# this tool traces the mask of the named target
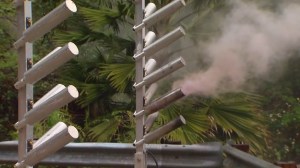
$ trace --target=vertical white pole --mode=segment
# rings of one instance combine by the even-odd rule
[[[17,6],[17,19],[18,37],[20,38],[25,30],[29,26],[31,25],[32,17],[31,5],[31,1],[29,0],[25,0],[23,4],[24,5],[21,5]],[[28,110],[28,100],[32,100],[33,98],[33,86],[31,85],[26,85],[26,86],[19,89],[18,92],[18,118],[19,120],[23,119],[25,114]],[[32,61],[32,44],[30,43],[26,43],[26,44],[18,49],[18,79],[21,80],[24,74],[27,70],[27,61]],[[27,140],[29,140],[33,138],[33,127],[31,126],[27,126],[19,130],[19,135],[18,139],[19,143],[18,148],[18,157],[19,161],[23,160],[23,159],[27,152]]]
[[[135,161],[135,168],[146,168],[146,158],[144,150],[144,144],[136,146]],[[145,4],[145,0],[136,0],[135,3],[135,25],[139,25],[142,23],[143,19]],[[137,59],[135,69],[136,67],[136,72],[135,83],[139,83],[143,81],[144,73],[145,58],[141,58],[143,59]],[[141,53],[143,49],[143,41],[145,34],[145,30],[144,28],[136,31],[135,41],[136,45],[136,49],[135,54],[137,55]],[[145,117],[143,116],[138,116],[140,117],[136,117],[136,140],[137,142],[143,139],[144,133],[144,123]],[[144,101],[145,87],[141,87],[136,89],[136,112],[143,110],[144,105]]]

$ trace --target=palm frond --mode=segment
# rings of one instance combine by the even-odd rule
[[[87,23],[91,29],[92,30],[96,32],[98,32],[102,30],[106,27],[109,26],[113,28],[113,30],[119,31],[117,30],[119,29],[118,26],[117,20],[121,15],[121,14],[118,10],[114,9],[107,8],[103,7],[100,9],[92,9],[83,7],[81,8],[80,9],[80,13],[84,16]]]
[[[65,44],[70,41],[74,42],[76,44],[80,45],[84,44],[88,42],[94,41],[103,40],[107,39],[107,35],[105,31],[101,32],[97,32],[93,31],[88,27],[84,24],[80,23],[71,23],[74,25],[72,29],[70,30],[64,31],[60,31],[56,33],[55,32],[54,41],[61,45]]]
[[[215,131],[219,132],[224,132],[228,137],[233,138],[237,137],[240,141],[248,142],[252,147],[252,152],[257,152],[263,150],[263,145],[265,144],[264,139],[268,134],[264,126],[265,121],[266,123],[266,119],[257,109],[258,105],[252,102],[245,101],[249,99],[242,99],[241,97],[248,97],[245,95],[242,96],[238,96],[231,99],[228,96],[227,99],[222,99],[222,101],[212,101],[209,105],[208,109],[205,109],[205,112],[208,112],[208,116],[210,117],[212,122],[215,127]],[[216,130],[220,128],[222,130]],[[240,97],[238,100],[237,97]],[[247,98],[251,99],[250,97]]]
[[[135,72],[135,65],[133,64],[106,64],[102,66],[102,70],[100,71],[100,75],[104,76],[108,77],[107,78],[110,82],[112,87],[116,89],[120,92],[123,92],[126,88],[133,81]]]
[[[165,109],[161,110],[158,120],[155,127],[158,127],[165,124],[180,115],[183,115],[186,120],[187,124],[170,133],[167,138],[171,140],[180,141],[183,143],[198,143],[209,140],[221,140],[225,141],[231,138],[238,142],[242,142],[250,144],[252,152],[259,152],[263,151],[265,143],[265,137],[269,136],[264,125],[266,119],[259,109],[261,103],[262,97],[249,93],[245,94],[232,94],[224,95],[224,97],[216,98],[189,97]]]
[[[184,117],[186,121],[186,125],[183,126],[173,131],[169,134],[167,135],[167,139],[174,141],[179,141],[184,144],[190,144],[203,142],[206,137],[206,132],[210,127],[210,123],[205,114],[196,112],[197,111],[193,110],[188,106],[184,106],[184,101],[182,101],[182,102],[171,105],[167,108],[160,111],[159,116],[154,127],[154,129],[166,124],[180,115]]]
[[[102,121],[98,124],[97,125],[92,127],[93,128],[88,128],[88,132],[86,135],[86,140],[90,141],[103,142],[110,142],[113,136],[117,131],[118,127],[121,121],[115,118],[111,118]]]
[[[132,142],[134,138],[134,129],[132,129],[134,126],[134,119],[131,111],[114,111],[109,114],[107,114],[104,118],[106,119],[94,120],[84,129],[88,131],[87,132],[86,137],[85,136],[86,141],[109,142],[119,141],[126,142]]]
[[[87,83],[83,83],[85,84],[80,84],[82,85],[78,87],[82,89],[81,95],[83,96],[77,100],[80,106],[81,105],[83,107],[89,106],[88,105],[107,97],[108,90],[107,89],[107,85],[103,84]]]

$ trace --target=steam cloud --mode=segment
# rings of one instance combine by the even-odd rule
[[[182,80],[174,83],[174,86],[180,86],[186,95],[193,94],[198,94],[208,96],[214,96],[223,93],[242,90],[245,85],[247,85],[247,81],[252,78],[263,78],[270,75],[272,66],[278,66],[288,59],[293,51],[299,49],[300,45],[300,4],[284,4],[277,13],[261,9],[257,5],[246,3],[240,0],[231,1],[233,7],[229,14],[224,19],[224,23],[222,23],[222,34],[208,45],[205,50],[206,56],[210,57],[212,61],[208,69],[189,75]]]

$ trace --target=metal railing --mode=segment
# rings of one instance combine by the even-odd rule
[[[49,165],[70,166],[74,165],[79,166],[95,166],[99,167],[104,166],[108,167],[129,168],[134,167],[134,157],[135,149],[132,144],[114,143],[70,143],[56,153],[50,156],[39,163],[41,165]],[[160,168],[217,168],[222,167],[223,158],[222,151],[222,144],[217,142],[215,143],[208,143],[196,145],[178,145],[156,144],[146,144],[147,154],[147,166],[151,168],[159,167]],[[17,142],[15,141],[0,142],[0,164],[11,164],[17,162]]]
[[[223,151],[227,156],[224,161],[224,168],[281,168],[275,165],[258,158],[254,156],[239,150],[233,147],[228,144],[227,144],[223,146]]]

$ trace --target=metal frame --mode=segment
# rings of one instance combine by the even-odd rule
[[[140,145],[136,146],[135,160],[135,164],[134,167],[137,168],[143,168],[147,167],[145,150],[144,143]],[[140,25],[143,21],[145,4],[145,0],[136,0],[135,3],[135,25]],[[135,83],[139,83],[143,81],[144,75],[145,57],[140,59],[136,60],[135,64],[136,70]],[[144,133],[144,127],[145,117],[146,116],[143,115],[136,117],[136,142],[137,142],[143,139]],[[136,45],[136,48],[135,55],[139,55],[143,50],[144,45],[143,42],[145,34],[145,28],[143,28],[138,31],[136,31],[135,41]],[[143,110],[144,106],[144,104],[145,86],[141,86],[143,87],[136,88],[136,112],[139,112]]]
[[[29,167],[39,161],[38,160],[57,149],[58,147],[49,149],[47,154],[43,148],[43,153],[36,157],[28,158],[30,153],[36,153],[38,149],[33,149],[33,124],[42,116],[43,118],[46,114],[32,113],[39,110],[42,111],[41,108],[44,108],[43,112],[53,111],[53,107],[59,108],[62,103],[67,103],[74,99],[73,97],[78,98],[78,92],[76,88],[72,86],[67,88],[68,92],[70,92],[70,97],[62,92],[57,94],[61,98],[54,97],[58,103],[51,104],[51,108],[46,109],[43,105],[34,107],[33,92],[33,84],[40,79],[48,74],[46,72],[54,70],[79,53],[77,46],[72,43],[70,43],[48,57],[42,59],[42,64],[40,61],[37,65],[33,66],[33,47],[32,42],[43,35],[48,32],[74,13],[77,11],[77,7],[73,1],[67,0],[59,6],[57,7],[45,16],[37,21],[33,26],[32,23],[32,4],[31,0],[14,0],[14,4],[16,8],[17,18],[18,40],[14,43],[14,47],[17,49],[18,57],[18,81],[15,85],[15,88],[18,89],[18,120],[22,124],[17,127],[19,135],[18,140],[18,161],[14,167]],[[64,58],[57,61],[52,58],[57,55]],[[68,131],[72,128],[72,133],[77,132],[76,128],[68,127]],[[51,64],[51,68],[47,68],[43,63]],[[64,143],[66,143],[61,140],[55,145]],[[75,139],[73,138],[69,138],[68,142]],[[27,118],[31,122],[25,122]],[[51,101],[50,97],[47,101]],[[46,141],[44,146],[47,145]],[[24,80],[28,78],[28,81]],[[28,161],[28,164],[24,161]]]
[[[135,39],[136,49],[134,56],[136,72],[135,82],[134,86],[136,90],[136,110],[134,114],[136,121],[136,138],[134,144],[136,146],[135,163],[135,168],[147,168],[146,158],[147,152],[144,147],[145,143],[149,143],[158,139],[173,130],[174,130],[186,123],[183,117],[178,117],[181,119],[176,119],[156,130],[151,133],[148,133],[149,129],[157,115],[151,116],[151,121],[147,120],[147,134],[145,132],[146,115],[149,115],[147,105],[145,108],[146,100],[148,104],[150,97],[145,92],[145,85],[149,86],[162,78],[184,66],[185,64],[184,60],[180,58],[172,62],[149,74],[149,72],[155,69],[155,62],[153,62],[149,70],[149,64],[145,68],[145,60],[147,59],[160,50],[166,47],[176,40],[185,35],[184,30],[180,27],[174,30],[155,41],[156,35],[152,32],[148,32],[149,25],[150,27],[160,20],[173,14],[176,10],[185,5],[184,0],[175,0],[156,11],[156,6],[152,3],[148,4],[145,11],[145,0],[135,0],[135,24],[133,29],[136,33]],[[154,113],[159,110],[158,106],[163,108],[185,95],[179,90],[181,96],[177,98],[173,98],[172,94],[168,94],[168,97],[162,98],[160,101],[149,104],[156,109],[150,113]],[[147,17],[144,16],[146,11]]]
[[[21,37],[24,31],[31,26],[32,22],[32,17],[31,0],[24,0],[23,4],[18,1],[16,3],[17,19],[18,37]],[[33,100],[33,87],[30,83],[18,90],[18,118],[19,120],[23,119],[27,111],[30,110],[31,105],[30,105]],[[17,49],[18,55],[18,80],[20,80],[23,76],[30,66],[26,66],[29,64],[27,63],[32,64],[32,58],[33,52],[32,43],[25,43],[25,45]],[[33,126],[28,126],[28,125],[23,128],[19,130],[19,135],[18,139],[19,143],[18,148],[18,159],[20,162],[27,152],[28,148],[28,143],[33,137]]]

